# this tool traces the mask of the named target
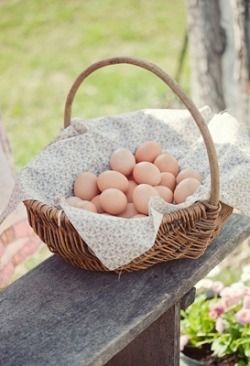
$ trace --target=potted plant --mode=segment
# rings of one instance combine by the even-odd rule
[[[189,308],[182,312],[181,331],[181,357],[182,365],[187,365],[191,366],[196,365],[245,366],[250,366],[250,288],[242,283],[235,283],[228,287],[224,287],[222,283],[209,280],[204,280],[202,284],[203,290],[199,293],[194,302]]]

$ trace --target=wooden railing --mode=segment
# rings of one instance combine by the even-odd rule
[[[240,243],[250,235],[250,219],[234,214],[227,222],[219,235],[209,247],[203,256],[196,260],[179,260],[158,265],[147,270],[119,275],[112,273],[103,273],[89,272],[75,268],[54,256],[50,258],[6,289],[0,296],[0,364],[6,366],[99,366],[103,365],[114,366],[175,366],[179,364],[179,346],[180,308],[185,307],[192,301],[194,294],[192,288],[202,278]]]

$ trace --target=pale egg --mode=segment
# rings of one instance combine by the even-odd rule
[[[129,180],[128,183],[128,190],[124,193],[126,193],[127,197],[129,203],[133,202],[133,193],[134,189],[138,186],[137,185],[133,180]]]
[[[100,194],[96,196],[90,201],[95,205],[95,206],[97,210],[98,213],[102,213],[104,212],[101,205],[100,200]]]
[[[157,156],[161,153],[161,147],[159,143],[155,141],[146,141],[137,148],[135,155],[136,161],[139,162],[145,161],[149,162],[153,162]]]
[[[112,154],[110,162],[110,165],[112,169],[121,173],[127,176],[131,173],[136,163],[134,155],[127,149],[123,148],[119,148],[121,149],[118,149]]]
[[[176,179],[177,184],[181,181],[186,178],[194,178],[201,182],[202,180],[201,174],[198,171],[191,168],[184,168],[186,169],[182,169],[177,176]]]
[[[66,198],[66,200],[65,200],[70,206],[75,207],[79,207],[80,204],[81,206],[82,201],[79,197],[73,196]]]
[[[92,202],[86,200],[82,200],[82,201],[81,205],[78,206],[79,208],[89,211],[96,213],[97,213],[97,210],[95,206]]]
[[[162,197],[166,202],[171,203],[173,202],[173,193],[168,187],[164,186],[158,186],[154,187],[157,191],[159,193],[160,197]]]
[[[151,186],[147,184],[140,184],[134,189],[133,196],[133,200],[135,207],[138,212],[143,214],[148,215],[149,209],[149,201],[151,197],[159,196],[159,193]]]
[[[167,172],[171,173],[175,176],[177,175],[179,170],[179,166],[177,160],[170,154],[165,152],[165,153],[160,154],[154,161],[154,163],[158,168],[160,171],[161,172]]]
[[[105,190],[100,194],[100,202],[103,209],[106,212],[113,215],[117,215],[123,212],[125,209],[127,205],[127,198],[125,194],[121,191],[115,188],[109,188]]]
[[[167,187],[173,191],[174,191],[176,185],[176,181],[175,177],[172,173],[166,172],[162,173],[161,174],[161,178],[160,185],[166,186]]]
[[[85,200],[81,200],[80,198],[72,196],[67,198],[66,201],[70,206],[77,208],[79,208],[94,212],[97,212],[97,210],[95,206],[92,202]]]
[[[174,192],[174,200],[176,204],[178,204],[184,202],[188,196],[191,196],[199,188],[200,184],[200,183],[197,179],[193,178],[185,178],[178,184]]]
[[[138,212],[135,207],[133,203],[128,203],[127,206],[123,212],[119,215],[120,217],[129,218],[134,216],[138,214]]]
[[[148,184],[154,186],[158,185],[160,183],[161,179],[161,175],[159,170],[154,164],[147,162],[141,162],[135,165],[133,172],[134,180],[139,184]]]
[[[97,179],[96,175],[91,172],[83,172],[82,174],[77,177],[74,183],[74,195],[84,200],[90,200],[99,193],[97,185]]]
[[[100,191],[104,191],[106,189],[111,188],[115,188],[120,190],[124,192],[127,191],[128,187],[128,180],[124,175],[119,172],[110,170],[107,170],[100,174],[97,179],[97,184]]]

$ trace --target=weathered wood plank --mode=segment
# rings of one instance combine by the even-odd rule
[[[196,292],[196,288],[194,287],[184,295],[180,301],[180,305],[181,309],[185,310],[186,308],[194,302]]]
[[[174,305],[165,313],[151,325],[146,329],[134,340],[118,354],[111,359],[105,366],[137,366],[141,365],[146,366],[179,366],[179,349],[180,327],[180,304],[178,303]]]
[[[217,264],[243,240],[250,235],[250,219],[235,215],[230,218],[219,236],[208,249],[204,255],[196,261],[188,260],[181,260],[158,265],[145,271],[125,274],[119,278],[116,274],[108,273],[92,273],[74,268],[64,262],[59,258],[53,257],[43,263],[11,286],[0,295],[0,346],[1,364],[8,366],[44,366],[69,366],[100,366],[105,364],[155,321],[160,317]]]

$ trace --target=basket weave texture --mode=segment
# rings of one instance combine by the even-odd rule
[[[215,148],[210,134],[202,115],[192,102],[175,82],[161,69],[155,65],[142,60],[124,57],[103,60],[90,66],[78,76],[69,92],[65,105],[64,122],[65,128],[69,125],[71,118],[71,108],[76,93],[83,80],[94,71],[105,66],[124,63],[135,65],[148,70],[155,74],[167,84],[179,98],[190,112],[200,131],[206,147],[209,161],[211,178],[211,194],[208,201],[199,201],[186,208],[165,215],[159,228],[155,242],[151,249],[128,264],[117,269],[117,272],[128,272],[147,268],[157,263],[183,258],[197,258],[203,254],[209,244],[219,231],[227,217],[232,213],[232,208],[219,201],[219,168]],[[81,268],[94,271],[110,271],[100,261],[84,242],[66,216],[64,212],[35,200],[27,200],[23,202],[26,207],[30,224],[34,230],[51,251],[59,255],[72,264]]]

